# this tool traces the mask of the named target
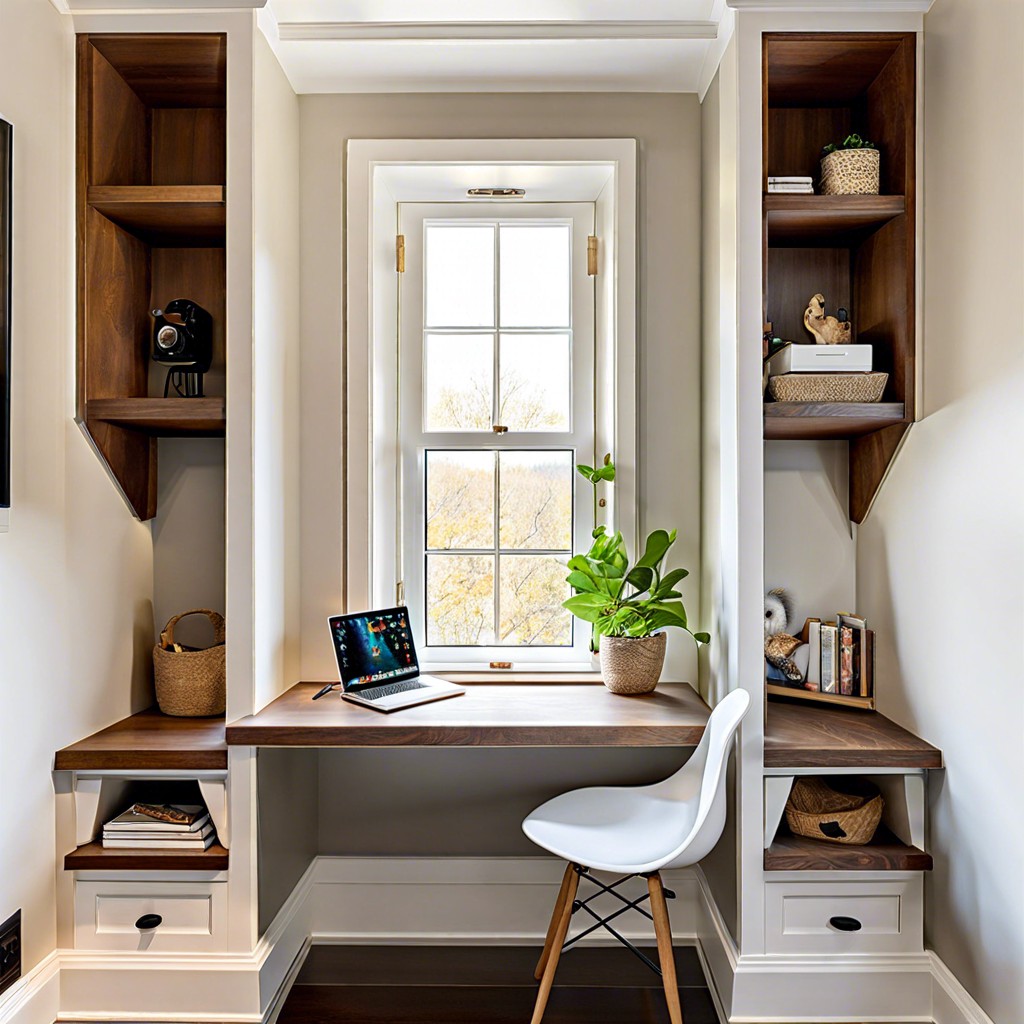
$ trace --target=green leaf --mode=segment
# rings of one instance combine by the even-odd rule
[[[583,464],[577,464],[576,468],[578,473],[588,480],[593,482],[594,478],[595,470],[594,468]]]
[[[654,572],[652,568],[638,564],[626,577],[626,582],[636,589],[640,593],[647,591],[652,585],[654,578]]]
[[[615,465],[609,464],[595,471],[592,478],[595,483],[601,481],[613,481],[615,478]]]
[[[711,635],[707,632],[699,632],[692,634],[694,638],[699,644],[709,644],[711,640]]]
[[[577,591],[591,593],[600,593],[598,586],[591,576],[583,572],[574,570],[568,576],[566,582]]]
[[[603,464],[606,466],[613,465],[611,453],[606,453],[603,459]]]
[[[687,569],[681,569],[672,570],[664,575],[661,580],[661,587],[665,587],[672,588],[675,584],[690,575]]]
[[[660,602],[658,603],[651,603],[648,607],[648,614],[655,613],[663,613],[671,618],[671,624],[687,628],[687,618],[685,609],[681,602]]]
[[[670,533],[663,530],[655,530],[648,536],[644,553],[642,557],[636,563],[638,567],[647,567],[654,568],[658,566],[675,540],[676,534],[675,529]]]
[[[597,594],[583,593],[569,598],[561,605],[579,618],[589,622],[597,622],[604,615],[609,603],[605,596]]]

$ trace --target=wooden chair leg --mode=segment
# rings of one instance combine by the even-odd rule
[[[572,914],[572,909],[580,877],[570,864],[564,880],[566,884],[561,910],[547,953],[531,1023],[538,1024],[542,1021],[569,926]]]
[[[671,1024],[683,1024],[683,1019],[675,968],[669,917],[660,873],[656,873],[648,877],[648,886],[657,942],[664,987]]]
[[[566,867],[549,924],[542,953],[536,967],[534,977],[538,981],[542,978],[549,954],[551,950],[555,933],[563,911],[566,895],[570,882],[570,876],[575,875],[574,866],[570,862]]]

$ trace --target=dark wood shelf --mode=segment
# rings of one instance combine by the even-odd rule
[[[166,247],[223,247],[225,243],[225,188],[219,185],[95,186],[88,187],[87,202],[90,207],[136,237],[150,245]]]
[[[65,856],[64,870],[134,871],[226,871],[229,865],[229,852],[216,841],[206,851],[164,850],[145,851],[126,849],[104,849],[100,841],[96,840],[78,848]]]
[[[56,752],[54,770],[137,770],[154,769],[227,770],[227,749],[225,741],[225,723],[223,718],[180,718],[163,715],[154,707],[122,720],[78,742]]]
[[[904,844],[885,827],[881,825],[870,843],[862,846],[837,844],[794,835],[784,828],[764,852],[764,870],[769,871],[926,871],[932,870],[933,862],[931,855],[915,847]]]
[[[766,768],[873,768],[892,767],[934,769],[942,767],[942,752],[876,711],[844,710],[816,705],[767,702],[764,744],[764,764]]]
[[[770,440],[792,440],[853,439],[905,421],[905,405],[899,402],[847,403],[764,402],[763,406],[764,424],[764,438]]]
[[[226,428],[226,403],[224,397],[182,398],[157,398],[90,399],[86,405],[87,418],[134,429],[153,436],[166,437],[224,437]]]
[[[840,247],[852,244],[906,212],[906,201],[904,195],[788,195],[775,193],[764,196],[768,246],[785,245],[815,247]]]
[[[399,714],[387,715],[343,701],[337,694],[311,701],[321,684],[304,682],[297,684],[257,714],[229,724],[226,731],[228,745],[304,747],[417,747],[421,746],[554,747],[691,746],[700,742],[711,710],[688,683],[662,683],[653,694],[628,698],[610,693],[601,683],[513,685],[468,684],[464,695],[402,710]]]
[[[830,693],[830,694],[807,690],[797,687],[786,686],[778,683],[766,682],[766,691],[769,696],[797,701],[810,702],[827,706],[841,706],[866,710],[874,710],[874,698]]]

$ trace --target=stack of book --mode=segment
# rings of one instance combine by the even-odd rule
[[[177,805],[136,803],[105,824],[102,836],[102,846],[106,848],[144,850],[189,850],[204,851],[216,840],[215,830],[207,809],[199,805]]]
[[[868,628],[864,618],[841,612],[834,621],[809,620],[808,627],[809,661],[804,688],[813,692],[860,698],[874,698],[875,655],[874,632]]]
[[[767,180],[767,192],[773,194],[781,193],[788,194],[813,194],[813,179],[809,176],[769,176]]]

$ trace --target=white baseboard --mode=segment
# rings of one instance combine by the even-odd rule
[[[940,958],[931,952],[933,975],[933,1017],[935,1024],[995,1024],[992,1020],[976,1002]]]
[[[59,1011],[60,989],[60,954],[54,951],[26,975],[13,984],[0,998],[0,1024],[52,1024]]]
[[[395,859],[320,857],[315,866],[312,936],[314,944],[542,944],[565,866],[552,858],[399,858]],[[669,905],[673,934],[680,942],[695,940],[699,889],[695,875],[690,870],[666,872],[665,883],[678,897]],[[639,914],[626,914],[617,923],[621,931],[633,941],[654,941],[652,925]],[[598,911],[607,896],[592,904]],[[594,943],[605,941],[595,934]]]
[[[541,944],[561,877],[562,865],[550,858],[319,858],[313,862],[252,954],[165,953],[57,950],[0,998],[0,1024],[53,1024],[54,1020],[250,1024],[273,1024],[311,944]],[[700,869],[665,873],[666,886],[678,894],[669,907],[676,943],[695,943],[721,1020],[736,1024],[835,1024],[891,1021],[945,1024],[994,1024],[934,953],[879,956],[740,956]],[[649,920],[630,913],[619,920],[621,932],[638,944],[654,941]],[[615,942],[596,935],[587,942]]]

